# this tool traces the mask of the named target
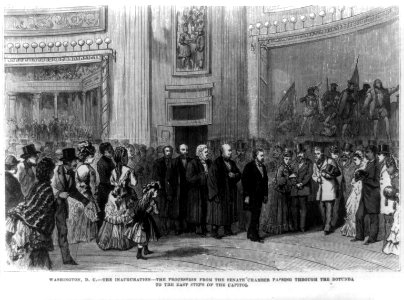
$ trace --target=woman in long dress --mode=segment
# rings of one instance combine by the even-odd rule
[[[15,267],[33,269],[52,269],[52,264],[48,252],[53,250],[53,244],[52,235],[55,225],[55,221],[56,203],[50,181],[55,166],[50,158],[44,157],[38,164],[36,170],[36,175],[37,181],[34,183],[26,197],[24,202],[13,208],[8,213],[8,217],[6,221],[6,235],[7,251],[10,263]]]
[[[143,197],[138,201],[136,203],[134,210],[134,217],[133,222],[134,226],[128,228],[124,235],[136,244],[138,249],[136,259],[146,259],[143,255],[148,255],[154,252],[149,250],[148,245],[150,241],[157,241],[161,236],[157,225],[152,216],[152,214],[158,215],[159,214],[156,202],[157,195],[160,188],[159,182],[151,182],[144,187],[143,192]]]
[[[289,177],[293,172],[291,165],[292,152],[290,149],[286,148],[283,153],[283,158],[281,164],[277,169],[275,177],[273,181],[273,193],[268,202],[268,220],[263,229],[268,233],[276,235],[295,230],[294,229],[291,214],[291,197],[290,195],[292,182]]]
[[[128,160],[128,152],[125,147],[118,147],[115,149],[114,160],[116,165],[112,173],[110,181],[112,186],[114,186],[114,190],[110,192],[105,209],[105,218],[98,234],[97,241],[98,246],[103,250],[127,250],[132,248],[136,244],[130,239],[123,235],[128,228],[128,224],[133,221],[134,213],[134,205],[137,198],[136,193],[134,189],[137,184],[137,180],[134,171],[127,166]]]
[[[356,152],[353,157],[353,159],[355,166],[355,174],[352,180],[351,185],[352,186],[351,191],[347,199],[346,204],[346,214],[345,221],[344,225],[340,229],[342,235],[349,237],[355,237],[356,233],[355,222],[355,218],[356,212],[358,208],[361,196],[362,188],[362,179],[359,175],[359,170],[363,170],[366,166],[366,162],[360,152]]]
[[[95,154],[95,147],[88,141],[84,141],[78,144],[78,153],[79,163],[75,173],[75,181],[77,190],[90,201],[86,208],[82,203],[70,197],[68,198],[69,212],[69,219],[67,220],[68,232],[68,239],[69,243],[88,242],[96,238],[97,234],[98,207],[96,203],[96,172],[91,165],[93,163]]]

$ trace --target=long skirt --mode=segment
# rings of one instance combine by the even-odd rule
[[[383,248],[383,253],[388,254],[390,254],[399,255],[400,251],[399,247],[400,239],[400,209],[398,205],[397,204],[396,210],[394,214],[394,219],[392,227],[389,236],[387,237],[385,246]]]
[[[18,269],[52,269],[52,263],[49,256],[49,251],[53,250],[52,236],[46,236],[33,229],[32,229],[20,220],[16,220],[9,217],[6,222],[7,240],[7,246],[6,248],[9,260],[8,261],[11,266]]]
[[[90,202],[90,204],[86,207],[80,202],[74,199],[69,197],[68,199],[69,213],[69,218],[67,219],[68,235],[68,240],[69,244],[72,244],[82,242],[89,242],[97,237],[97,231],[98,231],[96,219],[97,217],[97,211],[94,203]]]
[[[354,185],[348,198],[346,202],[346,214],[345,223],[342,227],[340,231],[343,236],[351,237],[355,237],[356,235],[356,217],[356,213],[359,206],[360,199],[361,197],[362,183],[363,182],[359,181],[354,184]]]
[[[158,227],[155,222],[152,216],[146,213],[142,221],[135,223],[133,227],[128,228],[125,233],[125,237],[137,244],[142,246],[146,245],[151,241],[157,241],[161,236]]]
[[[261,215],[267,217],[263,221],[263,231],[273,235],[278,235],[292,230],[293,223],[291,212],[291,197],[288,195],[279,192],[275,190],[270,191],[270,196],[269,194],[268,204],[263,207],[265,207]]]
[[[101,250],[126,250],[130,249],[134,247],[134,242],[127,238],[124,234],[128,227],[123,224],[114,224],[104,221],[102,225],[98,234],[97,240],[97,244]]]

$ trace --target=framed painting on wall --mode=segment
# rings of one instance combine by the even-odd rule
[[[210,17],[209,8],[205,6],[184,6],[182,7],[174,7],[172,15],[173,17],[173,22],[172,26],[173,30],[173,76],[192,76],[206,74],[210,74],[210,34],[209,25]]]

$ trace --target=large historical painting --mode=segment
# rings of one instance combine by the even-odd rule
[[[209,37],[208,14],[208,8],[205,6],[187,6],[185,7],[178,7],[174,8],[173,31],[173,35],[175,39],[173,45],[173,71],[173,75],[179,75],[183,76],[205,74],[209,74]]]

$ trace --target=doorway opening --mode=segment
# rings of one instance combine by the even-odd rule
[[[196,149],[198,145],[207,143],[208,133],[208,125],[202,126],[181,126],[175,127],[175,143],[176,147],[182,144],[187,144],[189,148],[189,157],[195,157]]]

